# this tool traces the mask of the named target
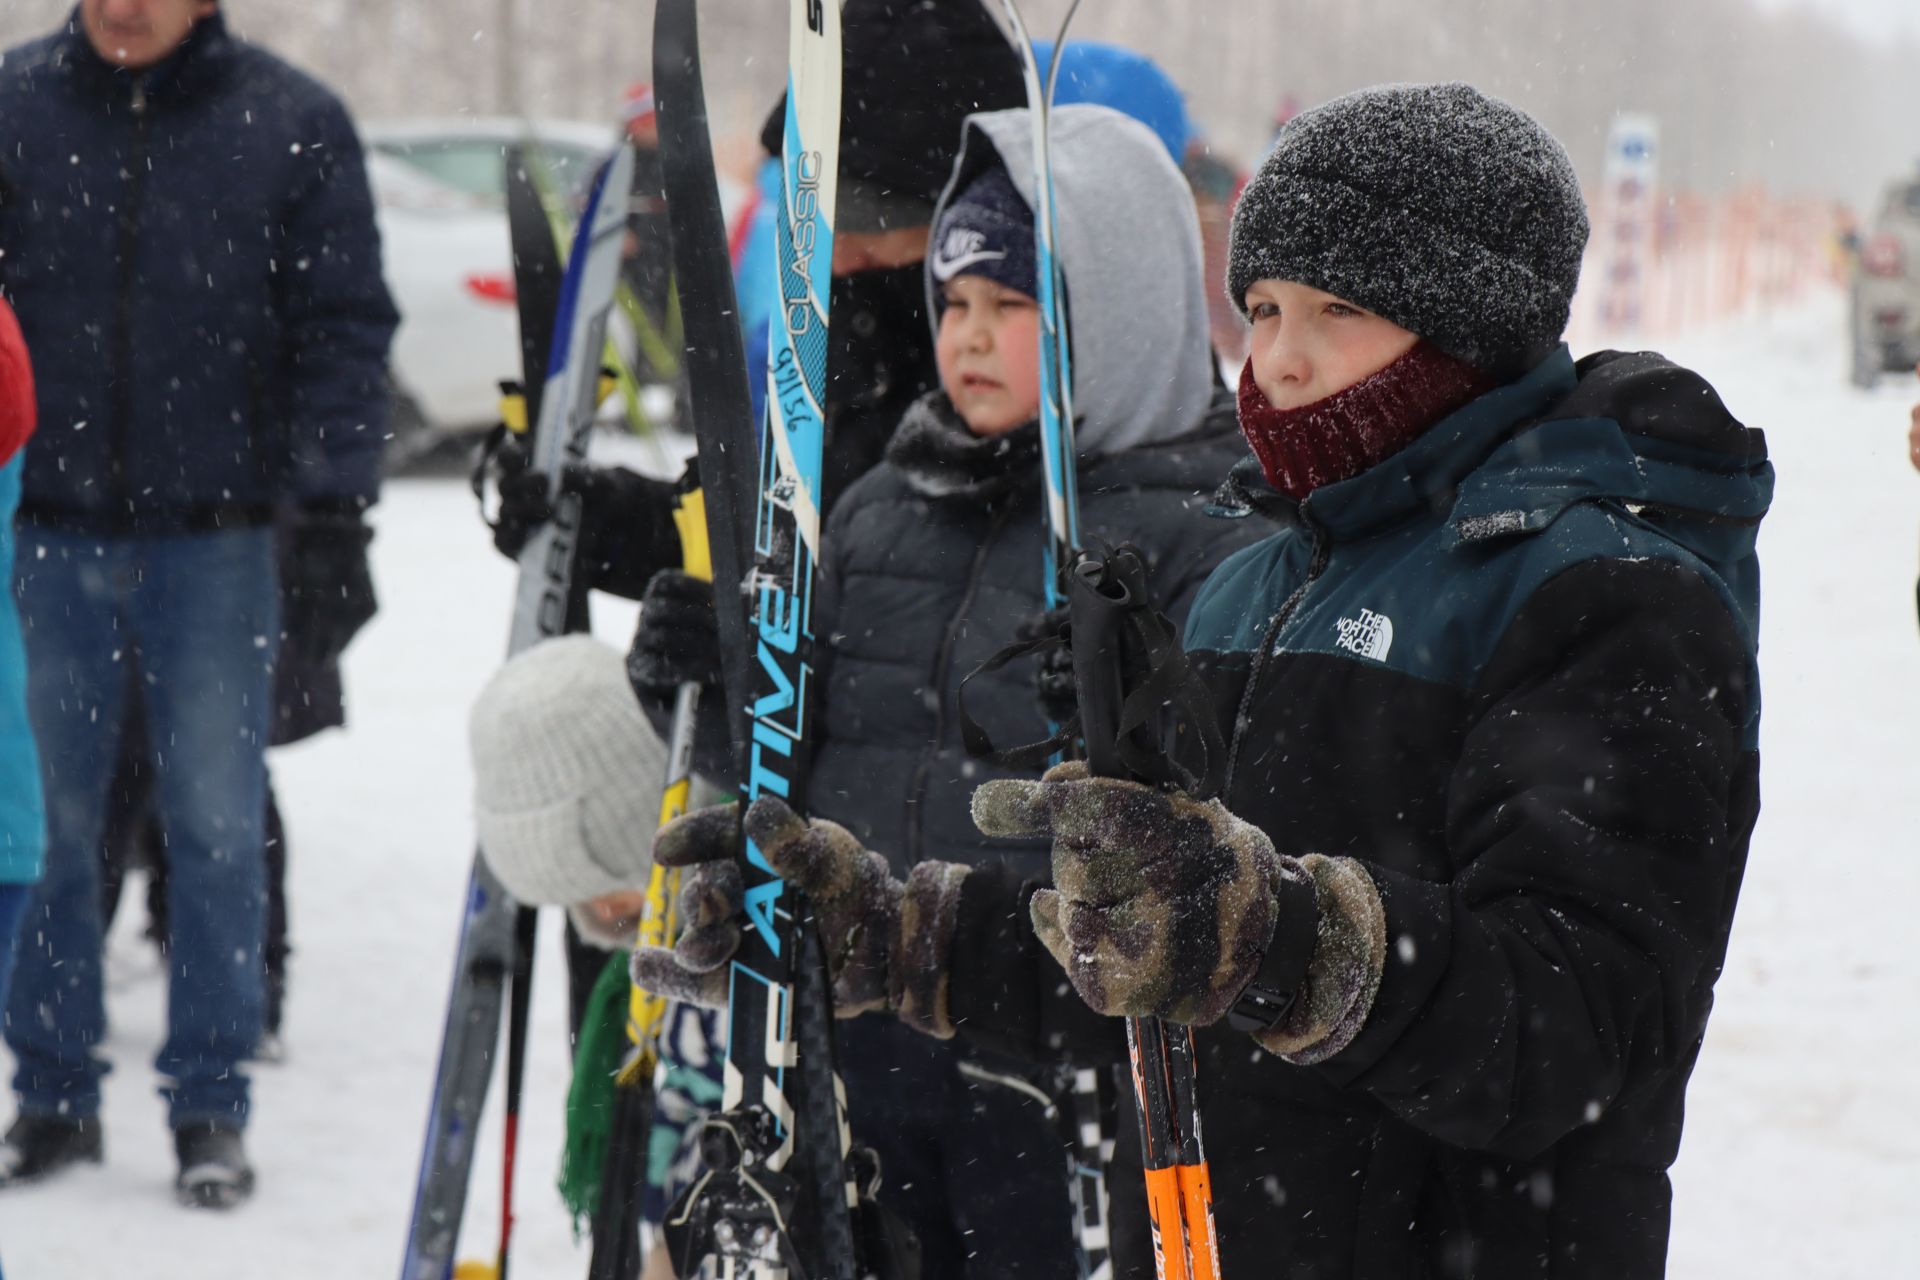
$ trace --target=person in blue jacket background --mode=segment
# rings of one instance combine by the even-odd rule
[[[45,817],[37,754],[30,727],[25,696],[25,656],[16,605],[10,593],[0,592],[0,1007],[4,1009],[16,942],[31,896],[31,887],[41,874],[45,848]],[[0,575],[10,574],[13,558],[13,516],[18,500],[23,446],[35,424],[35,405],[28,353],[16,321],[4,298],[0,298]]]
[[[1082,103],[1105,106],[1132,117],[1151,128],[1177,165],[1183,164],[1193,131],[1183,92],[1169,74],[1147,55],[1126,47],[1094,40],[1076,40],[1065,44],[1054,89],[1054,105]],[[1043,85],[1052,72],[1053,41],[1034,41],[1034,51]]]
[[[25,692],[26,661],[17,608],[11,592],[0,592],[0,1010],[5,1008],[17,942],[35,884],[42,874],[45,850],[45,814],[38,759],[27,711]],[[34,428],[36,413],[29,358],[19,327],[4,298],[0,296],[0,575],[10,576],[14,552],[13,517],[19,500],[22,447]]]
[[[41,875],[45,850],[45,818],[38,759],[28,719],[25,694],[26,661],[16,605],[10,593],[0,592],[0,1008],[4,1006],[12,970],[15,944],[31,895],[31,888]],[[23,445],[35,426],[35,406],[29,359],[17,322],[4,299],[0,297],[0,572],[10,573],[14,555],[13,516],[19,500]]]

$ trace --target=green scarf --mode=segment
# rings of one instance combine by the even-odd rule
[[[616,1078],[631,1047],[626,1035],[627,1015],[631,986],[627,952],[611,954],[589,997],[578,1036],[572,1078],[566,1102],[566,1135],[558,1186],[573,1223],[576,1241],[599,1201],[602,1176],[614,1128]]]

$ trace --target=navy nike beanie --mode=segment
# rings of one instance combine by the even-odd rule
[[[1262,278],[1286,280],[1331,293],[1392,321],[1485,373],[1505,379],[1523,374],[1557,346],[1566,327],[1590,225],[1573,166],[1560,143],[1530,116],[1463,83],[1377,86],[1335,99],[1291,119],[1242,196],[1233,218],[1228,275],[1229,296],[1244,313],[1246,288]]]
[[[929,243],[928,268],[937,288],[959,275],[978,275],[1037,299],[1036,240],[1032,211],[1003,168],[996,165],[988,167],[943,207]]]

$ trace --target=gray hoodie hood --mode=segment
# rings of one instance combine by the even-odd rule
[[[1077,453],[1101,456],[1186,434],[1200,426],[1212,396],[1212,373],[1198,220],[1189,187],[1158,139],[1145,125],[1109,108],[1077,103],[1054,108],[1050,132],[1057,252],[1067,284]],[[975,114],[966,119],[960,156],[933,215],[935,224],[948,202],[989,164],[1003,168],[1031,209],[1035,198],[1031,127],[1026,109]],[[929,254],[929,316],[938,316]]]

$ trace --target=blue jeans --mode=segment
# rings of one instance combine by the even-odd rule
[[[32,885],[0,884],[0,1010],[5,1008],[13,964],[15,942],[32,893]]]
[[[28,653],[30,711],[42,761],[48,816],[47,868],[22,928],[5,1037],[19,1064],[14,1081],[22,1113],[94,1117],[107,1064],[93,1054],[104,1032],[99,843],[125,698],[141,696],[146,711],[169,874],[170,958],[169,1035],[156,1060],[172,1126],[208,1120],[239,1126],[247,1119],[248,1082],[240,1066],[254,1051],[261,1030],[265,780],[272,665],[280,626],[271,530],[267,529],[106,540],[21,526],[15,577]],[[137,688],[128,680],[128,653],[137,658]]]
[[[33,885],[0,884],[0,1011],[5,1008],[14,963],[15,945],[26,910],[32,895]]]

